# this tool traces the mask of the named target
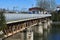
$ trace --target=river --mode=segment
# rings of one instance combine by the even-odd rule
[[[38,37],[37,35],[36,38],[33,40],[60,40],[60,25],[52,25],[52,27],[50,31],[51,32],[44,31],[44,36],[42,38],[40,35],[40,38],[38,34],[37,33]]]

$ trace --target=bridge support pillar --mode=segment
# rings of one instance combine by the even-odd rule
[[[43,40],[47,40],[48,30],[48,25],[47,20],[45,20],[41,23],[43,23]]]
[[[24,34],[20,37],[23,37],[20,39],[25,40],[33,40],[33,31],[29,28],[27,28],[24,30],[23,31]]]
[[[33,40],[33,32],[31,27],[27,29],[27,34],[26,32],[27,36],[26,34],[27,37],[27,40]]]
[[[48,32],[50,32],[50,30],[52,26],[51,27],[52,21],[53,20],[48,20],[47,24],[48,22]]]
[[[44,24],[43,30],[43,34],[44,40],[49,40],[47,39],[48,35],[49,31],[50,33],[51,25],[51,20],[46,19],[46,21],[45,19],[43,24]]]
[[[42,22],[38,22],[40,23],[37,25],[39,25],[38,27],[38,31],[42,36],[43,34],[43,26]]]
[[[48,28],[48,24],[47,20],[44,20],[43,27],[44,30],[47,30]]]
[[[27,40],[33,40],[33,32],[31,31],[29,32],[27,32]]]

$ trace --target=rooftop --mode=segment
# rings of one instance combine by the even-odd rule
[[[29,8],[29,11],[34,10],[45,10],[45,9],[37,7],[32,7],[34,8]]]

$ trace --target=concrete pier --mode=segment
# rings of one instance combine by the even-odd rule
[[[27,32],[27,40],[33,40],[33,32]]]
[[[43,33],[43,26],[42,22],[39,22],[38,31],[42,36]]]

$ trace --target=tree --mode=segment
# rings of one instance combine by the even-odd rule
[[[38,2],[36,4],[38,7],[46,9],[50,11],[50,10],[54,10],[56,6],[55,7],[56,3],[55,5],[55,0],[35,0]]]
[[[52,20],[55,21],[60,21],[60,11],[55,11],[51,13],[52,15]]]
[[[2,29],[3,31],[5,27],[6,29],[6,23],[4,14],[2,13],[5,13],[1,11],[0,14],[0,32]]]

